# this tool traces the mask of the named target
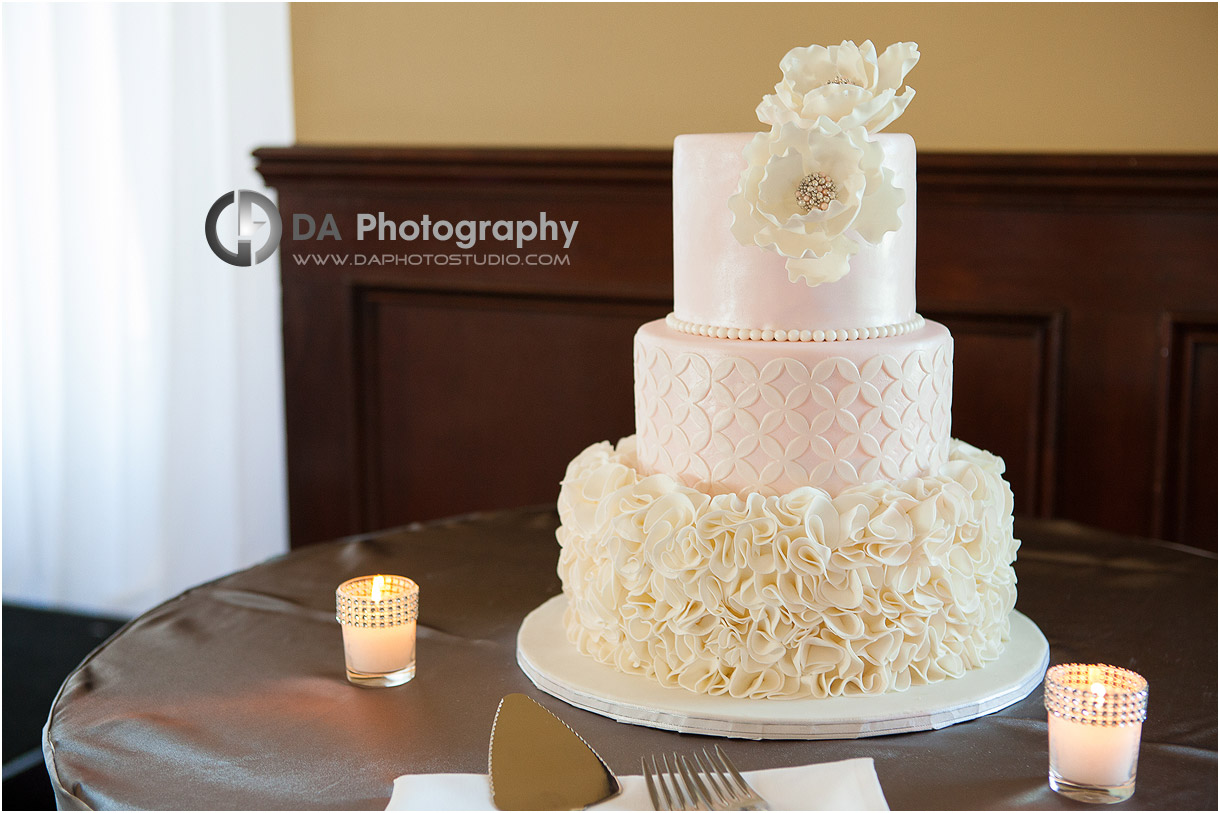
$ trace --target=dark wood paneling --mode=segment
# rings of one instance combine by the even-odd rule
[[[291,533],[294,546],[414,519],[554,499],[565,463],[582,446],[631,431],[630,335],[638,323],[667,312],[672,295],[669,151],[352,149],[295,147],[259,151],[260,170],[278,192],[286,230],[281,248]],[[923,155],[919,175],[919,287],[922,313],[945,322],[956,335],[954,434],[1005,456],[1020,513],[1069,518],[1128,534],[1152,534],[1215,548],[1215,456],[1216,164],[1215,157]],[[291,239],[291,214],[334,215],[345,233],[341,251],[403,256],[413,249],[399,240],[353,242],[355,213],[382,211],[397,220],[425,213],[454,220],[548,217],[581,222],[565,266],[456,266],[430,260],[409,265],[335,266],[313,256],[319,244]]]
[[[1121,532],[1183,539],[1179,531],[1155,521],[1165,495],[1157,492],[1157,460],[1165,456],[1157,430],[1163,421],[1161,317],[1165,310],[1216,313],[1216,194],[1214,157],[1045,157],[934,156],[922,159],[919,180],[919,296],[923,311],[1012,309],[1062,314],[1061,365],[1055,407],[1044,412],[1048,424],[1040,434],[1054,438],[1047,455],[1037,515],[1062,517]],[[966,440],[1003,452],[1008,459],[1012,432],[992,429]],[[993,409],[1003,410],[1003,369],[987,386]],[[1192,402],[1200,411],[1192,420],[1215,425],[1215,406],[1201,397]],[[968,408],[955,402],[954,429],[978,424]],[[1188,541],[1215,548],[1214,509],[1208,533]],[[1214,483],[1216,462],[1213,446],[1205,462]]]
[[[290,534],[293,547],[416,519],[555,499],[567,460],[587,444],[631,432],[631,335],[640,322],[667,314],[672,302],[670,156],[653,151],[357,150],[294,147],[258,151],[260,170],[277,190],[285,230],[281,245]],[[434,219],[534,219],[544,210],[550,218],[581,222],[562,265],[529,264],[526,259],[541,248],[497,244],[485,251],[439,250],[444,254],[493,254],[506,258],[499,265],[453,265],[414,256],[428,251],[420,242],[355,238],[356,214],[383,212],[396,221],[428,214]],[[332,213],[344,239],[319,243],[292,239],[292,214],[309,214],[319,223]],[[334,265],[316,254],[328,251],[409,258],[407,264]],[[550,397],[557,392],[574,401],[564,413]]]
[[[504,508],[553,500],[568,462],[582,449],[601,438],[616,439],[634,433],[632,338],[641,322],[664,316],[668,309],[654,305],[540,297],[506,298],[482,295],[374,291],[361,295],[367,379],[358,389],[367,396],[365,460],[369,477],[364,525],[386,527],[478,509]],[[614,387],[626,397],[604,397]]]
[[[987,312],[924,311],[926,315],[948,326],[954,338],[953,436],[983,447],[1004,458],[1018,514],[1051,516],[1055,487],[1058,392],[1061,370],[1062,313],[1017,313],[998,310]]]
[[[1217,330],[1215,314],[1166,313],[1162,322],[1162,353],[1165,385],[1162,390],[1155,494],[1154,531],[1159,536],[1215,550],[1218,484],[1215,452],[1217,448]]]

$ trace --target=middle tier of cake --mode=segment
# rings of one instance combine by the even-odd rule
[[[815,486],[835,495],[848,486],[877,481],[897,482],[935,470],[948,460],[951,427],[952,337],[944,326],[931,321],[905,335],[846,341],[756,341],[714,338],[678,332],[660,320],[643,325],[635,336],[635,397],[638,464],[642,474],[666,474],[705,493],[782,494],[803,486]]]

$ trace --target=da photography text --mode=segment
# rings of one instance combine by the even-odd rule
[[[457,248],[468,249],[490,240],[502,243],[513,243],[518,250],[533,242],[562,242],[562,249],[569,249],[580,221],[556,220],[548,217],[546,212],[540,212],[535,220],[458,220],[433,219],[426,213],[416,220],[408,219],[398,221],[388,218],[384,212],[356,214],[355,240],[406,241],[432,241],[444,243],[452,240]],[[309,214],[293,214],[292,219],[292,240],[344,240],[333,214],[324,215],[320,224]]]
[[[352,255],[354,265],[402,264],[495,265],[569,265],[567,256],[548,252],[570,249],[580,221],[555,220],[542,210],[533,220],[438,220],[425,213],[417,219],[393,220],[383,212],[356,214],[353,239],[386,242],[401,241],[433,244],[411,246],[414,252],[402,255]],[[253,266],[271,257],[279,247],[282,231],[281,215],[274,203],[266,196],[252,190],[240,189],[220,195],[212,204],[203,220],[206,241],[216,257],[233,266]],[[325,213],[319,222],[310,214],[292,215],[292,239],[297,242],[316,241],[320,250],[327,247],[326,241],[343,241],[344,237],[333,214]],[[541,251],[523,258],[508,254],[484,254],[480,256],[429,253],[454,249],[496,248],[495,243],[515,245],[518,251],[529,245]],[[295,255],[299,265],[302,257],[324,264],[347,265],[349,259],[343,254]],[[236,250],[228,245],[235,242]]]

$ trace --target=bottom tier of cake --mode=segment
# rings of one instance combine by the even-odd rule
[[[850,487],[833,498],[819,488],[799,488],[780,496],[707,495],[663,475],[643,476],[637,471],[633,436],[614,446],[605,442],[589,447],[570,463],[559,495],[559,572],[569,604],[565,620],[568,637],[582,653],[622,670],[695,692],[749,698],[791,698],[883,693],[953,678],[998,657],[1009,634],[1009,615],[1016,601],[1014,562],[1019,544],[1012,533],[1012,497],[1001,459],[955,439],[947,462],[931,474],[896,483],[878,482]]]

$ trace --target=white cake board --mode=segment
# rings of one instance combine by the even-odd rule
[[[686,733],[750,739],[845,739],[938,729],[995,712],[1022,700],[1041,683],[1049,662],[1049,647],[1039,628],[1029,619],[1015,610],[1011,617],[1011,636],[1000,658],[959,678],[882,695],[790,700],[753,700],[699,694],[664,686],[645,676],[626,674],[581,654],[567,638],[562,620],[567,600],[562,594],[549,600],[526,616],[518,634],[517,657],[520,667],[538,688],[574,706],[623,722]]]

